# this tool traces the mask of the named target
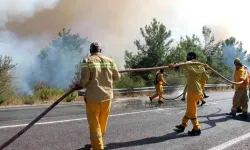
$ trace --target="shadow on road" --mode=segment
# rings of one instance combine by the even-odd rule
[[[221,110],[220,108],[218,111],[212,114],[204,116],[198,116],[198,118],[202,118],[204,117],[208,120],[204,121],[200,121],[201,124],[207,124],[211,126],[209,127],[201,130],[207,130],[212,128],[216,126],[216,123],[225,122],[232,119],[240,121],[249,122],[250,122],[249,117],[248,119],[244,119],[238,116],[234,117],[234,118],[230,116],[229,117],[226,113],[216,114],[222,111]],[[221,118],[217,118],[215,117],[220,117],[223,116],[225,116]],[[210,119],[214,117],[217,119]],[[250,115],[249,113],[248,115]]]
[[[136,146],[145,145],[150,144],[159,143],[169,140],[180,138],[188,136],[187,134],[183,134],[177,135],[180,133],[176,132],[173,132],[162,136],[154,137],[150,137],[138,140],[125,142],[114,143],[110,143],[106,145],[105,149],[112,150],[110,149],[125,148]],[[80,149],[77,150],[89,150],[89,149],[88,145],[85,145],[85,147]]]
[[[185,134],[177,135],[180,133],[176,132],[173,132],[162,136],[154,137],[150,137],[138,140],[126,142],[114,143],[110,143],[106,145],[108,149],[113,149],[129,147],[144,145],[150,144],[159,143],[169,140],[180,138],[188,136],[189,135]]]
[[[152,137],[150,137],[138,140],[125,142],[114,143],[110,143],[106,145],[105,149],[111,150],[110,149],[126,148],[136,146],[151,144],[164,142],[164,141],[176,139],[186,137],[189,135],[185,134],[180,134],[177,132],[173,132],[162,136]],[[232,119],[246,122],[250,122],[249,118],[247,119],[242,119],[241,117],[237,116],[234,118],[233,118],[229,116],[225,113],[217,114],[222,111],[221,110],[220,108],[218,111],[209,115],[202,116],[198,116],[198,118],[205,118],[208,120],[204,121],[200,121],[200,124],[207,124],[212,126],[204,129],[202,129],[202,131],[210,129],[215,127],[216,125],[216,123],[224,122]],[[89,146],[87,145],[85,145],[85,147],[77,150],[89,150]],[[220,117],[223,116],[225,116],[221,118],[217,118],[215,117]],[[210,119],[214,117],[217,119]],[[249,116],[250,114],[250,113],[248,114]]]

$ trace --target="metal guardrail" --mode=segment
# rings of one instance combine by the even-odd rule
[[[133,92],[131,93],[146,92],[150,92],[155,91],[155,87],[144,87],[142,88],[130,88],[132,89],[127,88],[117,89],[113,89],[113,92],[116,93],[126,93],[131,92],[129,93]],[[207,84],[206,83],[205,88],[223,87],[229,87],[232,85],[224,84]],[[185,87],[185,85],[178,85],[174,86],[163,86],[164,91],[165,90],[172,89],[177,89]],[[78,92],[78,96],[83,96],[85,92],[85,90],[79,90]]]

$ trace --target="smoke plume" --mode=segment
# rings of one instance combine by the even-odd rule
[[[136,48],[133,44],[133,41],[141,38],[139,29],[150,23],[154,17],[159,21],[164,23],[169,30],[172,30],[172,38],[178,42],[180,35],[190,35],[194,33],[201,36],[202,25],[208,25],[212,30],[217,40],[228,38],[230,36],[236,36],[237,40],[247,41],[247,34],[249,23],[242,24],[249,13],[247,7],[247,1],[242,1],[238,2],[221,0],[222,1],[208,0],[174,0],[108,0],[44,0],[27,0],[25,3],[18,0],[2,0],[0,7],[0,19],[1,23],[0,30],[0,50],[1,54],[12,56],[14,62],[18,64],[15,76],[17,77],[20,84],[19,88],[29,87],[30,77],[26,72],[31,72],[30,68],[34,68],[37,64],[36,57],[40,50],[47,45],[50,41],[56,37],[58,32],[65,28],[71,28],[73,33],[79,33],[82,37],[86,37],[91,41],[99,41],[103,47],[104,54],[110,57],[114,58],[120,69],[124,66],[124,50],[136,52]],[[62,73],[57,77],[61,82],[67,78],[68,73]],[[71,63],[66,66],[59,66],[64,68],[69,67],[73,68],[75,64]],[[57,60],[56,54],[52,59]],[[42,73],[39,78],[44,79]],[[223,6],[227,3],[227,7]],[[250,45],[245,46],[250,48]]]
[[[23,2],[25,1],[15,0],[3,0],[1,1],[0,10],[0,25],[1,27],[5,27],[5,25],[7,22],[14,21],[20,21],[22,22],[29,18],[33,17],[35,13],[41,11],[45,9],[51,9],[55,7],[58,4],[59,0],[30,0]]]

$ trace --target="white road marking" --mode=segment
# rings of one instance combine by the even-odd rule
[[[250,137],[250,132],[246,134],[245,134],[234,139],[228,141],[217,146],[210,149],[208,150],[221,150],[233,145],[237,143]]]
[[[223,100],[211,101],[215,103],[217,102],[228,101],[232,101],[232,99],[225,99]]]
[[[143,113],[152,112],[156,112],[163,111],[169,109],[167,110],[176,109],[178,108],[165,108],[167,109],[158,108],[158,109],[143,111],[134,112],[126,113],[118,114],[110,115],[110,117],[120,116],[134,114]],[[88,118],[79,118],[75,119],[65,120],[54,121],[48,122],[43,122],[37,123],[34,125],[42,125],[51,124],[60,123],[69,122],[78,121],[85,120]],[[29,124],[20,124],[18,125],[12,125],[4,126],[0,126],[0,129],[11,128],[19,127],[23,127]],[[213,101],[214,102],[228,101],[230,99],[225,100]],[[72,104],[75,105],[80,105],[78,104]],[[23,109],[25,108],[21,108],[19,109]],[[39,108],[41,108],[40,106]]]
[[[76,118],[78,119],[62,120],[57,121],[45,122],[37,123],[34,125],[45,125],[49,124],[62,123],[68,122],[79,121],[88,119],[86,118]],[[153,112],[164,111],[164,109],[155,109],[153,110],[142,111],[134,112],[126,113],[118,114],[110,115],[110,117],[120,116],[129,115],[142,113]],[[0,129],[10,128],[21,127],[27,126],[29,124],[20,124],[18,125],[12,125],[4,126],[0,126]]]
[[[157,111],[166,111],[164,109],[160,108],[158,108]]]
[[[27,105],[19,106],[14,106],[0,107],[0,111],[12,110],[16,110],[29,109],[36,109],[43,108],[47,108],[51,105],[46,104],[43,104],[39,105],[35,105],[31,106]],[[55,108],[65,107],[72,106],[82,106],[85,104],[83,103],[73,103],[71,104],[61,104],[56,106]]]

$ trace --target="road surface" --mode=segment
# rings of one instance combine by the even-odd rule
[[[112,111],[109,119],[105,142],[107,149],[112,149],[125,150],[129,149],[158,150],[199,150],[212,149],[210,150],[221,149],[233,150],[240,149],[245,150],[250,148],[249,144],[250,140],[250,127],[249,120],[244,121],[237,117],[234,119],[226,116],[226,113],[230,111],[233,91],[226,91],[224,92],[206,92],[210,97],[206,99],[207,105],[198,107],[198,116],[202,131],[201,136],[191,137],[187,136],[187,131],[191,130],[192,126],[190,122],[188,127],[185,132],[179,134],[174,131],[174,126],[181,123],[181,119],[185,112],[185,103],[180,100],[171,101],[167,101],[161,106],[157,105],[157,100],[151,105],[146,96],[136,99],[116,101],[112,105]],[[58,106],[48,114],[36,125],[31,128],[14,142],[5,149],[10,150],[62,150],[83,150],[86,144],[89,144],[89,133],[84,104],[68,104]],[[8,139],[19,131],[43,111],[48,106],[37,106],[33,107],[26,107],[4,108],[0,109],[0,144],[4,143]]]

